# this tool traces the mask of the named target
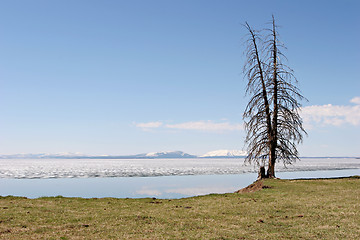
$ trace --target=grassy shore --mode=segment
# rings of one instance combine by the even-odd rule
[[[0,197],[0,239],[360,239],[360,177],[352,178],[313,180],[265,180],[261,191],[242,193],[217,194],[183,199],[170,200],[156,199],[116,199],[112,198],[92,199],[54,197],[34,199],[29,199],[17,197]]]

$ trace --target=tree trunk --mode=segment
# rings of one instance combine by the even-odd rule
[[[271,164],[268,169],[267,172],[267,177],[270,178],[275,178],[275,164]]]
[[[265,171],[265,167],[263,166],[261,166],[259,170],[258,180],[265,178],[266,178]]]
[[[275,165],[276,161],[275,150],[275,146],[271,146],[270,149],[271,147],[269,158],[269,163],[267,173],[267,177],[270,178],[275,178]]]
[[[276,32],[275,25],[275,21],[274,16],[272,16],[273,20],[272,24],[273,26],[272,34],[273,38],[272,42],[273,50],[272,55],[273,67],[272,71],[273,73],[272,77],[273,91],[273,110],[272,129],[272,133],[270,144],[270,150],[269,163],[268,176],[271,178],[275,177],[275,167],[276,157],[277,140],[278,134],[277,130],[278,122],[278,74],[277,51],[278,53],[277,46]]]

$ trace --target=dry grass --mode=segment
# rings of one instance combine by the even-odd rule
[[[0,239],[360,239],[360,178],[345,178],[343,179],[311,180],[266,180],[263,184],[271,188],[264,188],[260,191],[240,194],[236,193],[213,195],[173,200],[149,199],[115,199],[111,198],[95,199],[67,198],[58,197],[52,198],[29,199],[16,197],[0,197]]]

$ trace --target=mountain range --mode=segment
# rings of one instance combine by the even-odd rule
[[[22,154],[4,155],[0,155],[0,158],[5,159],[47,159],[51,158],[58,159],[148,159],[171,158],[223,158],[246,157],[246,151],[232,150],[218,150],[216,151],[212,151],[200,156],[193,155],[185,153],[181,151],[169,151],[153,152],[141,154],[123,156],[107,155],[86,155],[79,153],[66,153],[50,154],[46,153],[32,154]]]

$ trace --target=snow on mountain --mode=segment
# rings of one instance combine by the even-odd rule
[[[144,158],[196,158],[196,156],[185,153],[181,151],[172,151],[166,152],[168,151],[163,151],[161,152],[152,152],[145,154]]]
[[[205,154],[199,157],[205,158],[218,157],[242,157],[247,156],[247,152],[246,151],[236,150],[215,150],[217,151],[212,151]]]

